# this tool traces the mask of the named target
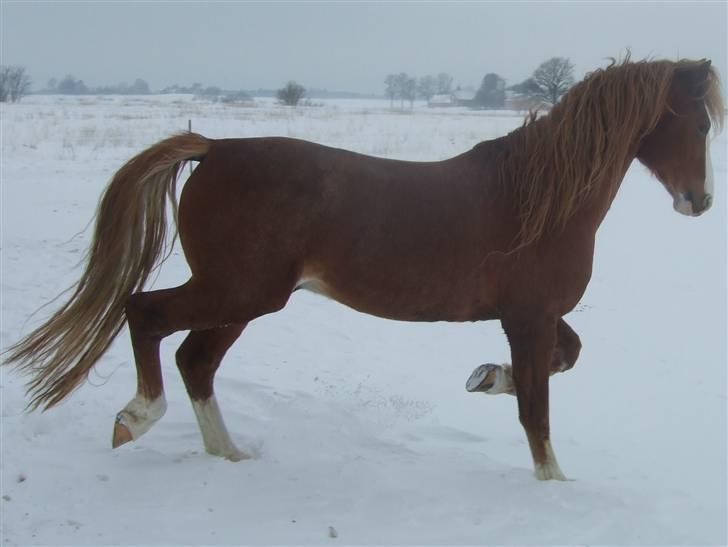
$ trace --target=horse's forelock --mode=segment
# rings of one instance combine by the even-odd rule
[[[726,111],[723,99],[719,75],[713,66],[711,66],[708,75],[708,84],[704,99],[707,110],[716,133],[721,132],[725,124]]]

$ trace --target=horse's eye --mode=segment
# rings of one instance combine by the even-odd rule
[[[706,135],[709,133],[710,128],[710,124],[708,123],[704,123],[699,126],[699,128],[698,128],[701,134]]]

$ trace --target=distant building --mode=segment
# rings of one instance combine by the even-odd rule
[[[433,95],[428,102],[428,107],[447,107],[456,106],[454,95],[450,94]]]
[[[428,102],[428,107],[450,107],[461,106],[472,107],[476,93],[474,89],[468,88],[463,89],[459,88],[450,94],[444,94],[434,95]]]
[[[512,90],[506,90],[505,109],[517,111],[544,110],[548,109],[540,99],[529,95],[515,92]]]
[[[457,106],[462,106],[471,107],[474,105],[474,101],[476,93],[475,89],[469,88],[463,88],[465,89],[457,88],[453,94],[454,101]]]

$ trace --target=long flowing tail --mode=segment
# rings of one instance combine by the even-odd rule
[[[107,349],[126,322],[124,308],[129,295],[141,289],[165,252],[167,231],[166,206],[167,198],[171,201],[176,220],[177,202],[175,193],[177,176],[188,160],[201,160],[207,153],[212,142],[199,134],[184,133],[159,142],[128,161],[114,176],[105,191],[97,211],[94,236],[87,255],[87,265],[70,298],[48,321],[11,347],[5,364],[13,364],[32,377],[27,385],[31,409],[51,408],[65,398],[85,380],[94,365]]]

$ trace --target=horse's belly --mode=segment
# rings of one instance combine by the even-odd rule
[[[483,300],[480,296],[460,290],[455,290],[450,283],[443,285],[441,290],[424,291],[417,287],[399,287],[396,291],[382,284],[361,282],[345,283],[335,280],[325,280],[320,277],[303,277],[295,287],[325,296],[363,313],[393,320],[430,322],[441,321],[450,321],[457,322],[496,319],[495,304]]]

